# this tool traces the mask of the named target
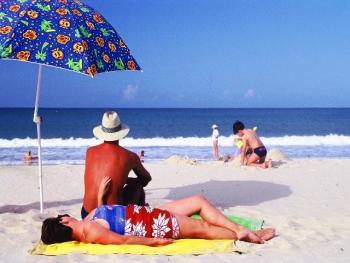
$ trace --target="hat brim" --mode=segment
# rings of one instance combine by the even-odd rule
[[[101,125],[94,128],[93,130],[93,134],[99,139],[106,141],[115,141],[123,139],[129,132],[130,128],[126,125],[125,124],[121,124],[121,130],[118,131],[113,133],[108,133],[103,131]]]

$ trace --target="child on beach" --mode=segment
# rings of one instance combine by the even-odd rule
[[[238,137],[240,136],[235,136],[234,139],[234,143],[236,147],[236,150],[234,156],[240,156],[242,152],[243,142],[242,138]]]
[[[218,141],[219,135],[218,126],[215,124],[213,124],[212,127],[212,135],[213,151],[214,159],[217,160],[219,160],[219,156]]]
[[[227,155],[224,159],[225,164],[227,162],[233,161],[234,159],[239,157],[241,155],[243,146],[243,139],[237,135],[234,135],[233,142],[236,147],[235,152],[233,155]],[[247,152],[247,157],[251,154],[250,149],[248,149]],[[251,129],[255,132],[256,132],[257,128],[256,126]]]
[[[273,161],[269,160],[265,162],[267,151],[264,145],[257,134],[253,129],[246,129],[244,125],[241,121],[236,121],[233,125],[233,133],[241,138],[243,142],[241,153],[241,164],[243,165],[260,167],[261,168],[272,168],[272,162]],[[250,150],[251,154],[247,157],[247,150]]]

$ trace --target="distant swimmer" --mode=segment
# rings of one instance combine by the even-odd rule
[[[31,152],[32,151],[28,151],[24,156],[23,158],[25,162],[30,163],[34,160],[37,160],[38,158],[37,156],[33,156]]]

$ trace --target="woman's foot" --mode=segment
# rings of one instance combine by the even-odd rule
[[[255,234],[264,241],[267,241],[273,238],[273,236],[274,238],[276,233],[275,229],[271,228],[266,228],[268,229],[257,230],[259,231],[254,231]]]
[[[275,235],[275,229],[271,228],[267,228],[269,229],[264,229],[256,231],[250,231],[246,229],[244,229],[240,230],[237,234],[238,240],[240,240],[253,243],[260,244],[265,243],[263,242],[272,239]]]
[[[237,233],[237,236],[238,240],[254,243],[258,244],[262,244],[263,242],[263,240],[257,235],[253,232],[246,229],[242,227]]]

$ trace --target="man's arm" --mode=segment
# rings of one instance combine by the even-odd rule
[[[143,187],[147,186],[147,185],[152,179],[151,175],[149,173],[144,167],[141,162],[139,157],[135,154],[134,157],[134,161],[135,165],[133,169],[134,172],[141,183],[141,184]]]
[[[243,143],[241,155],[241,165],[245,165],[246,154],[248,145],[247,144],[247,140],[244,138],[242,139]]]
[[[130,236],[120,235],[109,230],[95,222],[87,222],[84,226],[83,232],[85,236],[85,240],[81,240],[88,243],[107,244],[114,244],[118,245],[125,244],[135,244],[153,246],[159,246],[168,244],[173,243],[173,239],[148,238],[144,237]]]

